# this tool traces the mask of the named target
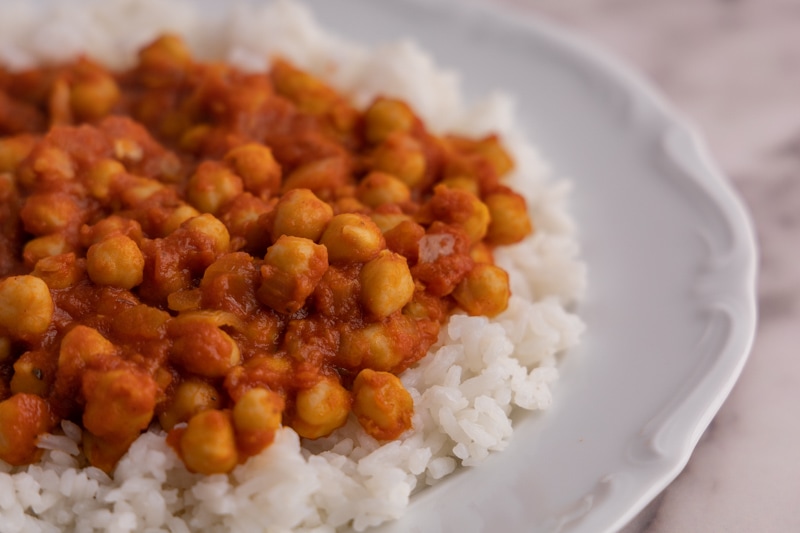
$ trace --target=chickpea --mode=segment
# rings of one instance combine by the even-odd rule
[[[216,410],[207,410],[196,414],[191,418],[180,436],[179,447],[180,453],[188,469],[194,472],[207,475],[230,472],[236,465],[238,460],[234,430],[230,414],[224,411]]]
[[[521,195],[511,192],[499,192],[488,195],[484,200],[489,211],[491,221],[489,225],[486,237],[491,243],[502,245],[512,244],[521,241],[532,232],[532,224],[529,218],[525,200]]]
[[[357,190],[358,199],[365,204],[371,207],[376,207],[383,204],[400,204],[410,200],[410,189],[404,182],[385,172],[373,171],[368,174],[360,183]]]
[[[0,459],[14,466],[18,466],[35,462],[42,453],[36,446],[36,440],[38,436],[46,432],[50,426],[50,413],[48,405],[44,399],[34,394],[18,393],[0,402]]]
[[[49,328],[54,312],[54,305],[49,289],[44,281],[32,275],[23,275],[19,276],[12,276],[0,281],[0,327],[4,328],[12,337],[25,337],[43,334]]]
[[[71,156],[64,150],[54,146],[46,145],[35,151],[35,155],[31,154],[33,158],[32,165],[35,175],[51,177],[60,180],[68,181],[75,177],[75,163]],[[25,186],[34,185],[31,183]]]
[[[502,145],[497,135],[491,135],[482,139],[476,144],[475,151],[485,157],[494,170],[497,176],[503,176],[512,170],[514,166],[514,162],[511,156]]]
[[[95,436],[108,439],[123,440],[138,434],[148,426],[153,416],[156,403],[157,387],[152,377],[138,370],[126,368],[107,371],[98,371],[90,370],[84,373],[82,381],[82,391],[86,401],[83,417],[83,426]]]
[[[34,136],[27,134],[16,135],[0,138],[0,173],[15,172],[21,163],[30,153],[37,142]]]
[[[419,336],[419,332],[416,327],[415,322],[403,315],[394,315],[383,322],[369,324],[362,328],[353,331],[348,335],[343,335],[336,357],[337,364],[349,369],[355,369],[368,367],[379,371],[393,371],[403,367],[408,359],[413,357],[416,340]]]
[[[212,378],[224,376],[229,370],[241,362],[240,350],[236,342],[224,331],[214,323],[213,317],[209,317],[194,315],[185,315],[173,319],[168,325],[168,331],[173,340],[171,355],[173,361],[186,370],[200,376]]]
[[[141,226],[138,221],[127,218],[117,215],[112,215],[99,221],[95,224],[91,226],[84,226],[81,231],[82,244],[87,247],[100,242],[109,237],[116,234],[121,234],[131,238],[135,243],[142,243],[143,234]]]
[[[216,252],[223,253],[229,251],[230,245],[230,235],[225,225],[219,219],[207,213],[191,219],[185,222],[185,227],[190,230],[200,233],[209,237],[214,241]]]
[[[350,178],[350,166],[345,158],[341,156],[332,156],[304,164],[292,171],[285,179],[281,189],[283,193],[293,189],[303,188],[315,191],[333,189],[346,184]]]
[[[132,434],[126,438],[120,439],[107,439],[98,437],[87,431],[82,433],[82,448],[90,465],[103,471],[111,477],[117,464],[138,436],[138,434]]]
[[[410,220],[404,220],[383,233],[387,244],[387,248],[407,258],[410,263],[416,263],[419,257],[420,241],[425,235],[425,228],[418,224]]]
[[[483,315],[490,317],[496,316],[507,308],[510,295],[508,275],[503,269],[490,264],[477,264],[456,287],[452,294],[458,304],[472,316]]]
[[[292,426],[301,437],[315,439],[326,436],[344,424],[350,411],[351,401],[350,394],[339,382],[336,378],[323,378],[310,388],[301,390],[297,393],[295,406],[296,411]]]
[[[192,64],[192,59],[188,48],[180,37],[173,35],[163,35],[139,52],[139,68],[142,72],[142,80],[145,85],[152,88],[164,87],[174,83],[181,79]]]
[[[275,159],[270,148],[259,143],[249,143],[232,149],[225,155],[224,159],[242,179],[246,190],[258,196],[267,197],[277,193],[280,189],[281,183],[281,167]]]
[[[160,229],[161,236],[166,236],[170,234],[183,224],[186,221],[201,215],[192,205],[182,203],[175,207],[163,222]]]
[[[59,233],[55,233],[32,239],[26,243],[23,249],[23,258],[27,266],[35,265],[42,259],[62,254],[68,253],[73,251],[73,247],[64,235]]]
[[[212,126],[208,124],[199,124],[186,129],[185,132],[180,136],[179,146],[184,150],[191,152],[199,152],[206,141],[214,131]]]
[[[134,240],[122,234],[114,234],[97,243],[90,246],[87,252],[87,272],[91,280],[98,285],[108,285],[126,289],[130,289],[140,284],[143,280],[144,264],[145,266],[144,256]]]
[[[158,419],[163,429],[169,430],[179,423],[188,421],[196,414],[205,410],[218,409],[221,405],[221,396],[218,390],[207,382],[196,379],[188,379],[178,384],[171,402],[165,411],[159,414]]]
[[[232,412],[233,421],[239,449],[246,455],[255,455],[273,442],[275,431],[281,427],[282,416],[285,405],[282,397],[278,394],[264,388],[254,388],[245,392],[243,396],[236,402]]]
[[[451,189],[457,189],[466,191],[476,196],[480,195],[480,183],[473,177],[465,175],[457,175],[443,179],[440,183]]]
[[[374,212],[369,215],[371,220],[374,222],[385,236],[389,232],[404,222],[413,222],[412,217],[403,213],[382,213]]]
[[[64,289],[73,286],[85,277],[85,265],[83,261],[78,259],[74,253],[66,253],[40,259],[36,264],[32,274],[37,277],[42,279],[51,290]]]
[[[190,203],[202,212],[216,214],[221,208],[243,192],[244,186],[242,179],[220,163],[212,161],[205,161],[199,165],[197,169],[188,182],[187,197]]]
[[[405,258],[398,254],[385,250],[376,257],[365,264],[360,273],[361,289],[361,301],[368,311],[379,318],[383,318],[399,310],[411,300],[415,290],[415,284]]]
[[[300,309],[311,294],[328,268],[328,253],[325,247],[308,239],[283,235],[268,249],[265,258],[265,263],[261,270],[262,283],[256,295],[261,302],[282,313],[293,313]]]
[[[111,186],[114,181],[115,177],[126,172],[124,165],[115,159],[101,159],[90,168],[86,177],[89,193],[95,198],[99,200],[107,200],[110,194]]]
[[[320,239],[320,243],[326,247],[331,262],[365,262],[376,256],[385,246],[385,240],[379,227],[367,216],[358,214],[347,213],[335,216],[327,226]]]
[[[371,104],[364,114],[365,128],[365,135],[368,142],[372,144],[377,144],[384,141],[391,134],[395,132],[407,132],[411,130],[415,121],[415,116],[407,104],[399,100],[384,98],[379,98]]]
[[[473,243],[479,242],[486,235],[490,222],[490,213],[488,207],[475,195],[464,190],[456,189],[450,189],[443,185],[439,185],[434,188],[434,195],[426,207],[431,210],[435,218],[447,224],[453,224],[461,227]]]
[[[20,213],[20,217],[24,224],[26,230],[35,235],[45,235],[62,232],[80,222],[80,208],[72,196],[61,193],[45,193],[41,194],[34,194],[28,197]]]
[[[495,264],[491,247],[482,241],[474,244],[471,248],[469,254],[472,260],[476,263]]]
[[[135,208],[142,205],[145,201],[157,194],[165,190],[165,186],[159,181],[155,179],[126,175],[117,175],[112,186],[116,189],[119,189],[119,196],[123,204],[128,207]]]
[[[333,210],[329,205],[321,200],[309,189],[292,189],[284,194],[275,207],[271,234],[274,242],[282,235],[301,237],[314,241],[318,241],[328,223],[333,217]]]
[[[70,93],[70,106],[77,118],[84,120],[92,120],[108,115],[120,97],[120,91],[114,78],[100,69],[96,70],[84,76],[72,85]]]
[[[380,144],[374,150],[371,157],[372,169],[385,172],[396,177],[410,188],[421,184],[426,172],[426,158],[419,141],[407,134],[397,132],[390,135]]]
[[[14,373],[10,383],[10,388],[12,393],[22,393],[35,394],[42,397],[47,397],[52,379],[52,374],[49,357],[43,352],[39,351],[31,351],[23,354],[13,365]]]
[[[77,325],[66,333],[60,344],[58,362],[59,375],[65,375],[78,373],[86,366],[114,357],[116,353],[116,347],[96,329],[82,325]]]
[[[398,438],[402,433],[411,428],[411,419],[413,412],[413,399],[396,375],[386,372],[377,372],[368,368],[360,371],[353,385],[353,411],[359,422],[368,434],[379,440],[390,440]]]

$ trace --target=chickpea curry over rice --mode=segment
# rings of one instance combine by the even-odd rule
[[[123,73],[110,72],[88,59],[20,72],[0,71],[0,459],[15,466],[38,460],[37,438],[68,419],[84,427],[83,450],[90,464],[110,472],[140,434],[156,420],[189,470],[206,474],[226,472],[270,445],[277,429],[285,424],[309,440],[325,436],[344,424],[351,411],[368,434],[379,440],[395,439],[412,426],[413,401],[397,376],[425,355],[452,310],[493,317],[506,308],[510,293],[507,273],[492,263],[493,247],[518,242],[532,232],[524,199],[500,182],[514,164],[495,135],[476,139],[432,134],[404,101],[379,97],[361,111],[318,79],[277,58],[268,74],[245,73],[225,64],[196,62],[180,38],[166,34],[141,50],[137,66]]]

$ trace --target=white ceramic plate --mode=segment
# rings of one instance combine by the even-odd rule
[[[747,215],[725,179],[717,171],[694,134],[659,97],[621,66],[554,28],[532,20],[522,21],[466,3],[372,0],[307,1],[324,27],[361,43],[383,43],[410,36],[433,54],[438,64],[460,71],[468,97],[499,89],[516,96],[520,124],[559,174],[575,181],[572,209],[579,223],[584,254],[589,267],[589,292],[579,311],[589,327],[582,346],[566,355],[552,408],[544,414],[520,418],[510,448],[473,469],[465,470],[416,496],[406,517],[381,529],[387,532],[599,532],[619,529],[677,476],[739,375],[750,348],[755,326],[754,280],[756,251]]]

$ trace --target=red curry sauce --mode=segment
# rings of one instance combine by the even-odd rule
[[[141,50],[136,68],[113,73],[85,58],[70,64],[21,72],[0,72],[0,459],[16,465],[37,461],[36,437],[68,418],[84,427],[84,450],[90,463],[109,472],[139,434],[155,422],[169,432],[168,440],[192,471],[224,473],[270,444],[276,429],[286,424],[308,439],[330,434],[353,413],[367,432],[380,440],[394,439],[410,427],[413,402],[396,376],[424,356],[449,313],[459,307],[471,314],[495,315],[505,308],[509,294],[507,275],[492,262],[493,247],[519,241],[532,231],[523,198],[499,182],[513,163],[495,135],[477,139],[433,135],[403,101],[380,97],[361,111],[320,80],[279,59],[267,74],[246,73],[224,64],[195,62],[179,38],[165,36]]]

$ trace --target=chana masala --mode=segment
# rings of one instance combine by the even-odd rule
[[[165,34],[141,50],[135,68],[113,73],[85,57],[72,63],[18,72],[0,71],[0,459],[17,466],[38,461],[37,438],[67,419],[82,425],[84,454],[90,463],[110,473],[135,439],[154,422],[168,432],[167,439],[190,471],[208,474],[226,472],[268,446],[282,424],[309,440],[325,436],[344,424],[351,411],[368,434],[380,440],[394,440],[410,427],[414,403],[397,376],[425,355],[453,310],[492,317],[506,308],[510,293],[507,273],[492,263],[493,248],[520,241],[533,231],[523,197],[500,182],[514,164],[497,137],[471,138],[432,134],[404,101],[381,96],[361,111],[320,80],[278,57],[267,74],[247,73],[225,64],[196,62],[180,38]]]

